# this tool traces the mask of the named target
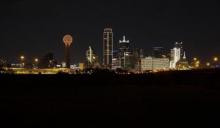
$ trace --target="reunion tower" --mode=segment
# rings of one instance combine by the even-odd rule
[[[65,58],[66,68],[70,68],[70,47],[73,42],[73,37],[70,35],[68,34],[63,37],[63,41],[65,45]]]

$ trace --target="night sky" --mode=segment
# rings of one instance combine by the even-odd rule
[[[103,29],[106,27],[113,27],[114,37],[115,44],[124,34],[138,48],[143,48],[146,54],[151,53],[151,47],[156,46],[162,46],[168,49],[171,49],[175,41],[183,41],[188,56],[198,56],[204,58],[217,54],[220,56],[220,2],[216,0],[207,2],[178,0],[147,0],[143,1],[133,0],[99,0],[91,0],[87,1],[83,0],[77,1],[70,1],[24,0],[7,0],[0,2],[0,45],[0,56],[15,62],[19,55],[24,54],[29,56],[27,57],[38,57],[43,55],[48,52],[53,52],[60,62],[62,61],[64,50],[64,46],[62,42],[62,38],[64,34],[69,33],[73,35],[75,41],[72,47],[72,61],[77,62],[85,58],[85,51],[90,44],[101,58],[102,52],[102,39]]]

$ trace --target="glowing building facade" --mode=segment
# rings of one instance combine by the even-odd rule
[[[111,68],[112,64],[113,54],[113,33],[112,28],[106,28],[104,29],[103,38],[103,65],[106,67]]]
[[[87,67],[90,68],[94,68],[96,64],[97,65],[98,64],[99,66],[98,60],[98,56],[96,56],[91,46],[89,46],[89,48],[86,52],[86,57]]]
[[[92,49],[90,45],[89,48],[86,52],[86,56],[88,63],[93,64],[95,62],[95,58],[96,58]]]
[[[145,57],[147,58],[142,58],[141,61],[141,71],[164,71],[169,70],[169,58],[159,58],[149,57]]]
[[[171,55],[170,68],[172,69],[176,69],[176,65],[178,61],[180,61],[184,54],[182,45],[183,43],[182,42],[180,43],[176,42],[175,45],[176,46],[172,49],[171,50]]]
[[[123,40],[119,40],[119,56],[120,64],[123,69],[128,69],[132,67],[132,59],[133,53],[131,52],[133,52],[130,45],[130,41],[125,39],[127,38],[124,36],[123,35]]]
[[[121,65],[119,57],[119,51],[118,50],[114,50],[113,53],[112,66],[112,70],[120,69],[121,67]]]

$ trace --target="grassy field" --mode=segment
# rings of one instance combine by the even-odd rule
[[[141,75],[119,75],[108,73],[99,73],[91,75],[5,75],[0,75],[0,114],[3,119],[1,120],[2,124],[6,124],[9,126],[40,126],[38,127],[49,126],[71,127],[78,126],[95,127],[99,126],[104,127],[114,127],[118,126],[125,127],[144,127],[150,124],[157,125],[162,121],[168,124],[178,121],[179,122],[189,122],[191,121],[195,123],[195,119],[199,119],[200,125],[202,120],[213,118],[219,114],[220,88],[219,80],[220,76],[220,70],[201,70],[199,71],[166,72],[162,73]]]

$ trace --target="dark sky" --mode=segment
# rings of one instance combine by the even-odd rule
[[[72,47],[72,60],[75,62],[79,62],[85,55],[85,51],[90,44],[101,57],[102,49],[102,37],[103,29],[107,26],[111,26],[114,32],[115,42],[117,42],[125,34],[129,40],[135,43],[136,47],[145,49],[145,53],[150,53],[151,47],[156,46],[162,46],[171,50],[175,41],[183,41],[188,56],[199,56],[203,58],[206,58],[215,54],[220,54],[220,2],[216,0],[204,2],[198,1],[174,0],[147,0],[143,1],[133,0],[91,0],[87,1],[83,0],[77,1],[66,1],[28,0],[7,0],[0,2],[0,45],[0,57],[5,57],[15,61],[20,54],[25,54],[30,57],[35,56],[41,56],[50,51],[54,53],[60,62],[63,56],[63,49],[62,36],[67,33],[71,33],[75,39],[74,45]]]

